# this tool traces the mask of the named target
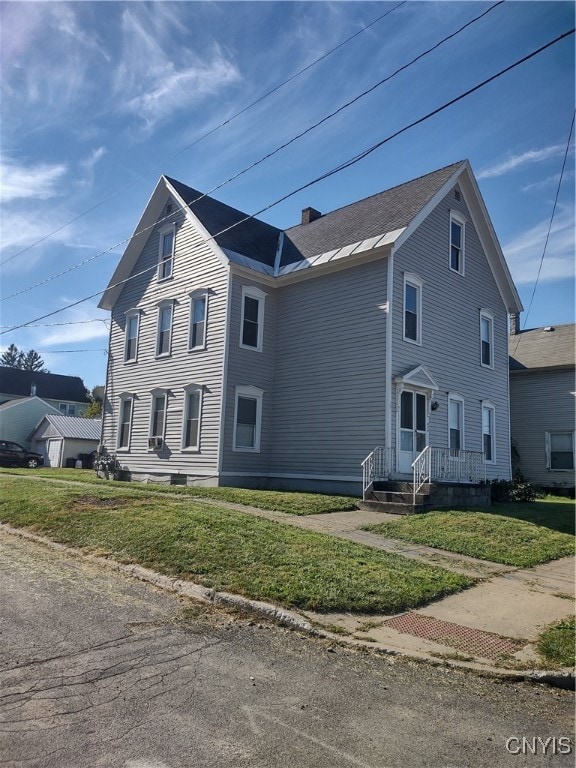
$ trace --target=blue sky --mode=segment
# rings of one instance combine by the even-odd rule
[[[1,186],[1,326],[34,320],[104,288],[162,172],[203,191],[212,189],[391,73],[494,4],[470,2],[326,2],[88,2],[0,2],[2,129],[0,140]],[[526,310],[529,306],[542,256],[574,110],[574,40],[572,35],[431,119],[399,136],[353,167],[310,188],[268,211],[262,218],[282,228],[299,222],[301,208],[311,206],[326,212],[464,158],[469,158]],[[507,0],[453,39],[266,162],[215,192],[216,197],[251,214],[467,90],[575,26],[573,2],[515,2]],[[82,376],[88,388],[105,382],[108,313],[98,310],[96,297],[41,322],[71,324],[31,326],[0,336],[0,349],[10,344],[39,350],[51,372]],[[549,242],[526,328],[574,321],[574,143],[572,139]],[[391,9],[387,16],[261,102],[199,142],[200,137]],[[91,262],[54,279],[50,278],[94,257]]]

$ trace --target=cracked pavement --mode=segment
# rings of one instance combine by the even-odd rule
[[[505,749],[508,737],[572,737],[573,694],[541,685],[498,682],[463,672],[367,653],[360,653],[233,613],[188,602],[112,571],[0,532],[0,766],[43,768],[326,768],[437,768],[552,765],[573,766],[573,754],[513,754]]]

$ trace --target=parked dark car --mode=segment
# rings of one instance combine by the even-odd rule
[[[17,443],[6,441],[0,441],[0,466],[26,466],[30,468],[35,468],[44,464],[44,458],[41,454],[33,452],[27,450]]]

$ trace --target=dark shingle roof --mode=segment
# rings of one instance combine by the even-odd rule
[[[84,384],[80,377],[28,371],[9,367],[0,367],[0,393],[24,397],[30,397],[32,385],[36,385],[36,395],[40,398],[85,403],[89,402]]]
[[[463,163],[459,162],[331,212],[307,224],[295,226],[287,230],[281,263],[282,266],[302,258],[307,258],[402,228],[407,226],[433,196]]]
[[[165,177],[182,198],[212,236],[217,235],[215,239],[219,246],[253,258],[271,267],[274,265],[280,232],[277,228],[255,218],[251,218],[247,221],[241,221],[249,215],[208,196],[202,196],[202,193],[171,178]],[[220,235],[216,234],[235,224],[231,230]]]
[[[575,366],[575,324],[565,324],[555,326],[549,326],[550,330],[540,328],[523,331],[518,334],[510,336],[509,340],[510,368],[511,372],[531,369]]]

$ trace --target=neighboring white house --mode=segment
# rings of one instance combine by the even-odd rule
[[[566,324],[520,331],[516,320],[511,325],[511,333],[509,341],[510,365],[511,431],[516,465],[527,481],[552,491],[560,489],[574,489],[575,485],[576,412],[575,405],[576,384],[575,379],[575,324]]]
[[[511,477],[508,380],[508,314],[522,311],[520,301],[469,164],[465,160],[327,214],[305,208],[300,225],[282,231],[165,176],[161,177],[99,305],[112,311],[110,352],[103,418],[103,441],[133,478],[153,478],[174,482],[362,492],[362,463],[368,456],[369,478],[411,478],[413,461],[433,459],[432,479],[470,481]]]
[[[40,453],[45,457],[45,466],[56,467],[74,466],[77,460],[82,460],[87,469],[91,464],[87,457],[96,451],[100,442],[102,423],[100,419],[87,419],[79,417],[64,416],[59,414],[46,414],[29,437],[33,450]]]

